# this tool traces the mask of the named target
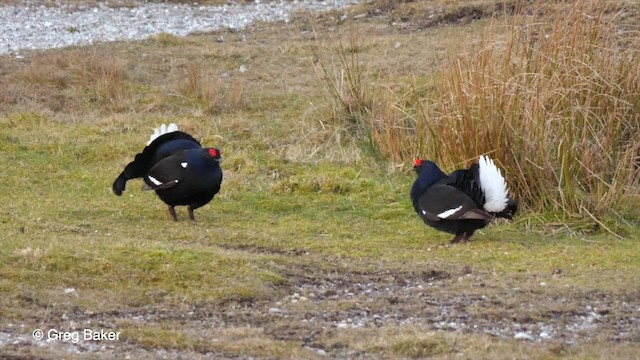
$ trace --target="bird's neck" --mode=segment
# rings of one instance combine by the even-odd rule
[[[418,176],[412,187],[410,194],[414,207],[419,212],[419,200],[422,195],[434,184],[447,176],[441,172],[426,171],[422,171]]]

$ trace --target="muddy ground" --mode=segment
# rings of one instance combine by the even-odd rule
[[[431,334],[485,335],[498,340],[511,340],[541,344],[552,353],[561,354],[590,341],[604,341],[624,344],[640,342],[640,291],[633,289],[619,293],[600,291],[582,291],[570,288],[550,290],[545,282],[534,284],[523,279],[501,279],[494,274],[475,271],[467,265],[455,273],[436,269],[399,273],[391,271],[364,273],[323,272],[312,268],[288,270],[287,283],[276,289],[277,297],[268,300],[242,301],[194,306],[148,306],[134,310],[88,313],[70,306],[44,307],[32,315],[32,324],[4,324],[0,330],[0,342],[5,352],[2,358],[23,359],[56,357],[183,358],[253,358],[243,354],[242,348],[233,348],[219,343],[243,342],[254,337],[263,341],[287,342],[306,351],[306,355],[334,358],[369,358],[371,354],[350,345],[349,339],[360,330],[387,329],[407,327]],[[31,330],[43,316],[50,328],[67,329],[102,328],[117,331],[121,328],[152,327],[171,329],[190,339],[187,345],[176,343],[176,348],[156,348],[148,340],[125,335],[116,342],[34,341]],[[444,349],[444,355],[464,356],[454,346]],[[558,269],[549,278],[562,277],[562,270]],[[519,280],[528,285],[518,287]]]

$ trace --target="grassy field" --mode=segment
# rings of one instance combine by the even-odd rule
[[[401,2],[377,1],[341,14],[299,15],[289,24],[256,24],[245,30],[177,38],[166,33],[145,41],[26,53],[24,58],[0,57],[0,175],[2,208],[0,215],[0,357],[13,359],[50,358],[432,358],[513,358],[632,359],[640,353],[640,230],[637,189],[629,189],[626,210],[601,219],[540,211],[523,211],[512,223],[502,222],[478,232],[469,244],[449,246],[450,236],[425,227],[414,213],[407,194],[415,177],[408,162],[385,159],[343,122],[319,70],[320,64],[340,64],[339,44],[349,44],[383,87],[421,79],[428,90],[458,55],[475,52],[490,17],[505,9],[499,1],[447,1]],[[153,193],[139,191],[140,182],[132,181],[122,197],[113,196],[110,186],[123,167],[141,150],[156,125],[173,121],[204,144],[222,149],[224,178],[220,195],[196,213],[197,223],[186,221],[186,209],[178,209],[179,223],[171,221],[164,205]],[[69,331],[89,329],[121,332],[118,341],[34,341],[31,335],[35,329]],[[621,15],[620,26],[632,27],[637,23]]]

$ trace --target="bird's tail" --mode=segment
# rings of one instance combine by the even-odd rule
[[[503,211],[506,207],[509,200],[506,182],[500,171],[495,164],[492,159],[484,155],[479,158],[479,170],[480,186],[485,197],[485,202],[483,206],[486,211],[497,213]]]
[[[127,181],[134,178],[142,177],[149,168],[151,159],[152,159],[157,148],[160,144],[151,145],[156,139],[163,135],[179,131],[178,127],[175,123],[171,123],[168,125],[162,124],[162,125],[154,129],[154,133],[150,136],[144,151],[136,155],[135,160],[128,164],[112,185],[112,191],[119,196],[125,190]],[[177,133],[175,137],[191,139],[195,141],[192,137],[186,134]]]
[[[120,196],[125,189],[126,187],[126,183],[128,179],[127,179],[124,171],[123,171],[114,182],[112,186],[112,190],[116,195]]]
[[[171,123],[168,125],[163,124],[157,128],[154,129],[154,132],[150,137],[147,143],[147,145],[151,144],[153,141],[162,135],[179,130],[178,126],[174,123]]]

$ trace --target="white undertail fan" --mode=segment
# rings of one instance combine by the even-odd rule
[[[502,211],[506,208],[508,200],[508,191],[506,182],[500,171],[495,164],[493,160],[484,155],[479,157],[479,170],[480,186],[484,194],[485,202],[483,206],[486,211],[497,213]]]
[[[177,125],[175,123],[171,123],[168,125],[163,124],[159,127],[154,129],[154,133],[150,136],[149,140],[147,143],[147,145],[151,144],[153,141],[162,135],[173,132],[179,130]]]

